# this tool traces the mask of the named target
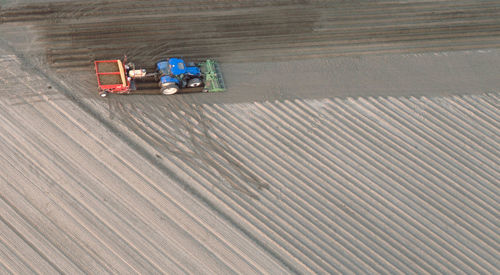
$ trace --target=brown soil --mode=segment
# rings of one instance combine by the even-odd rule
[[[118,72],[119,70],[118,65],[117,63],[105,62],[103,63],[98,63],[98,68],[99,72],[103,73],[104,72]]]
[[[99,75],[99,78],[101,85],[110,85],[119,84],[123,83],[121,81],[120,75],[116,74],[113,74],[109,75]]]
[[[128,0],[122,1],[113,0],[109,1],[72,1],[70,5],[64,2],[26,4],[0,11],[1,22],[32,21],[40,34],[40,40],[52,67],[79,69],[91,65],[93,60],[122,58],[126,54],[131,61],[149,66],[158,59],[170,56],[181,56],[188,60],[197,61],[207,58],[213,58],[222,62],[277,61],[363,54],[458,50],[499,47],[500,43],[500,3],[496,1],[334,1],[309,1],[287,0],[256,1],[252,0],[201,0],[189,5],[185,1],[174,0],[165,5],[161,0],[146,4]]]

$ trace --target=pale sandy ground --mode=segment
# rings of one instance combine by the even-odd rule
[[[18,24],[0,25],[3,35],[0,39],[0,175],[0,273],[94,273],[273,273],[404,273],[499,274],[499,214],[500,142],[499,79],[500,50],[496,48],[460,51],[346,56],[274,62],[241,61],[237,54],[225,58],[222,67],[229,90],[221,94],[193,94],[168,97],[150,95],[114,96],[101,100],[95,93],[95,77],[91,69],[57,70],[43,65],[37,30]]]

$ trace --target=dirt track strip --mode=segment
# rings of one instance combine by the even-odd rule
[[[111,1],[100,3],[79,2],[73,3],[36,4],[1,11],[2,22],[34,21],[43,36],[38,41],[44,49],[49,61],[55,68],[84,68],[94,59],[119,57],[125,54],[133,56],[135,61],[146,64],[165,55],[177,55],[192,59],[214,58],[233,61],[283,60],[290,59],[372,53],[440,51],[499,47],[500,43],[500,3],[496,1],[473,2],[469,1],[436,1],[413,3],[395,3],[391,1],[377,3],[360,1],[360,3],[331,1],[182,1],[138,3],[134,1]]]

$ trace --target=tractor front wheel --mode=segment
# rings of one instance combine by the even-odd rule
[[[171,83],[166,85],[162,87],[161,88],[161,93],[165,95],[171,95],[177,93],[179,91],[179,87],[174,83]]]

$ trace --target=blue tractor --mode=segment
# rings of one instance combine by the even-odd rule
[[[176,93],[181,90],[200,90],[204,92],[215,92],[224,91],[224,84],[219,71],[218,65],[215,61],[209,60],[197,64],[193,63],[185,63],[181,58],[171,58],[159,61],[158,61],[156,65],[157,74],[159,78],[159,84],[161,93],[167,95],[171,95]]]

